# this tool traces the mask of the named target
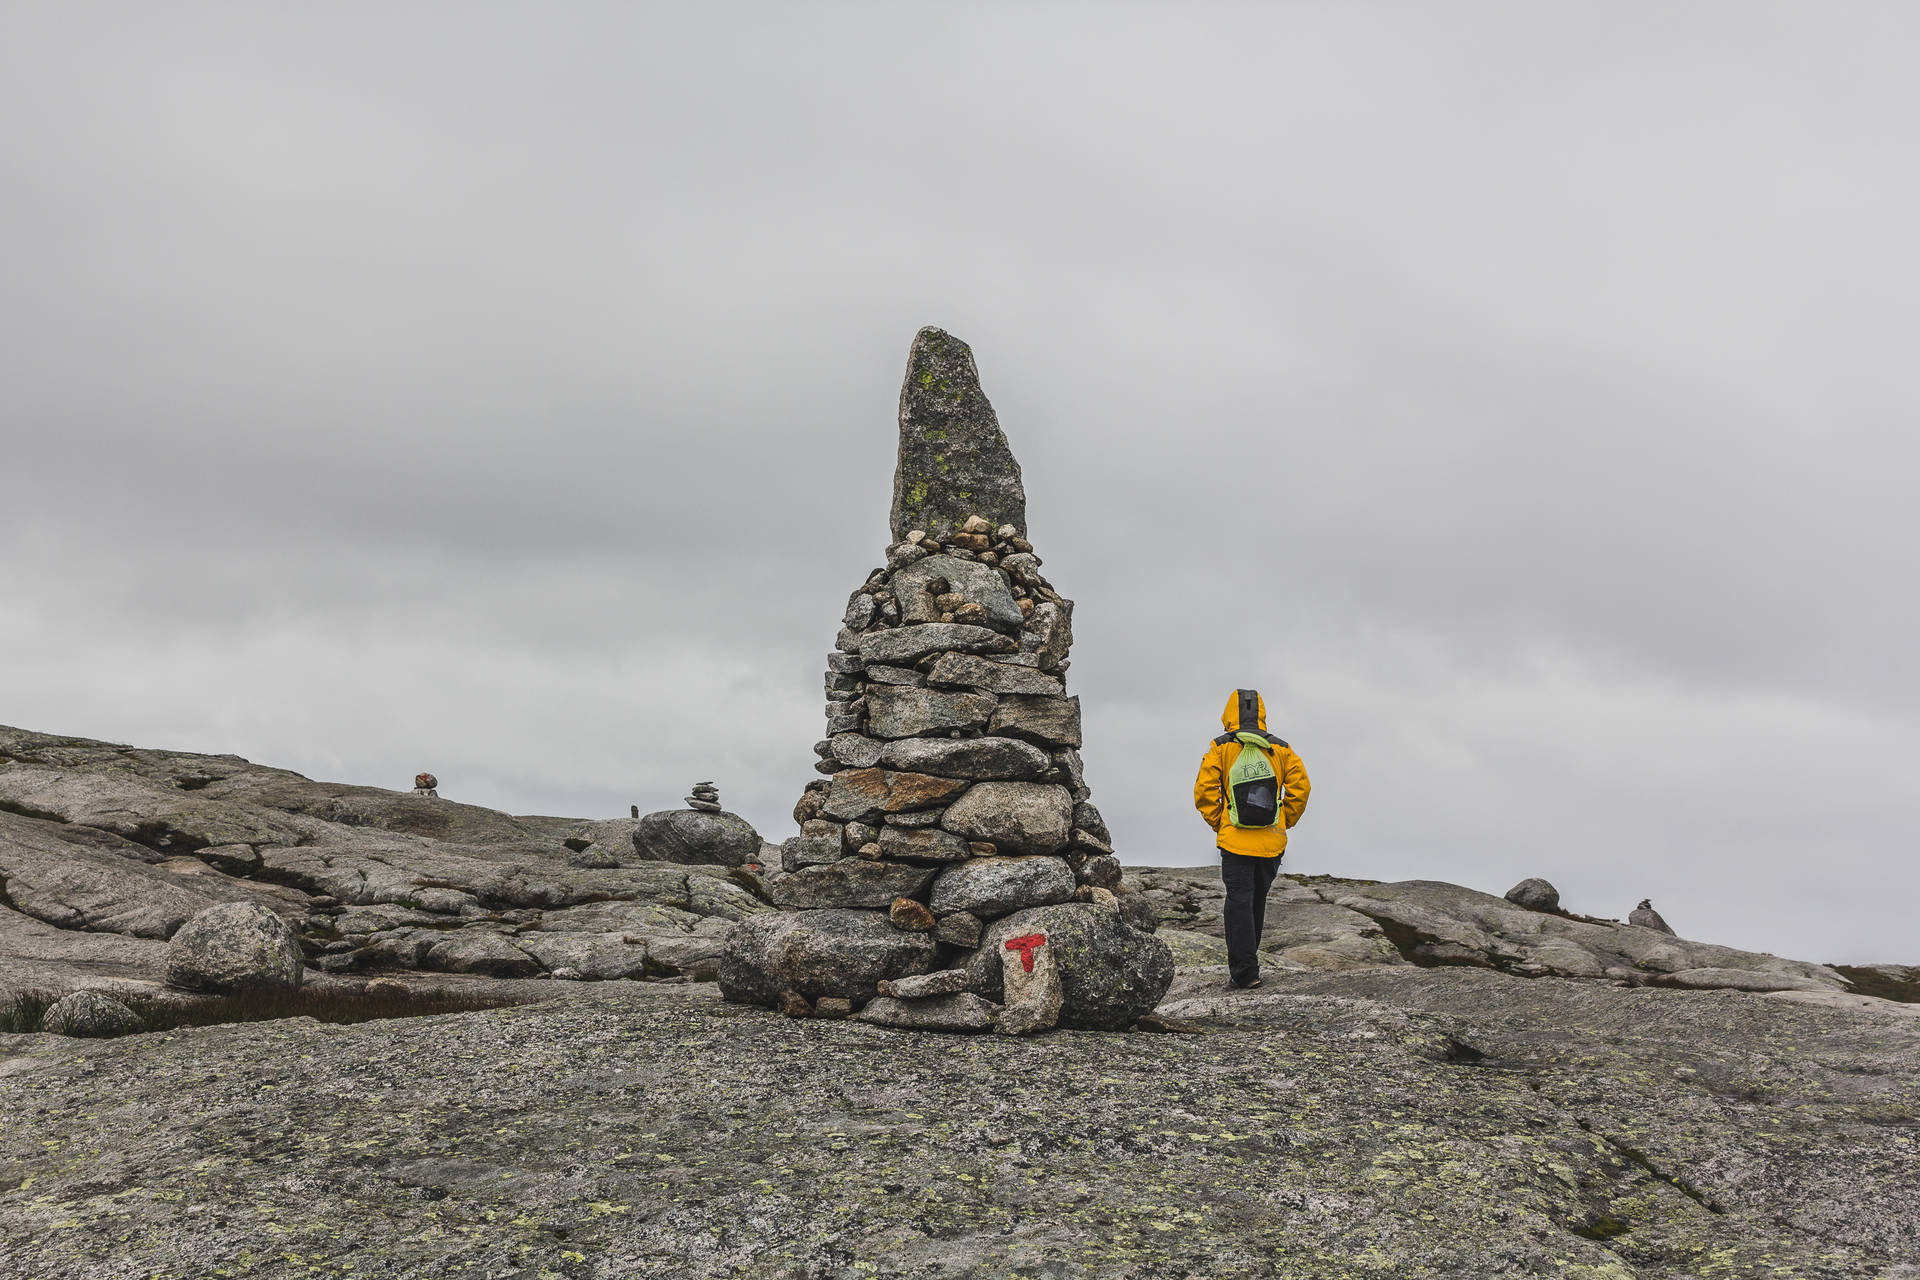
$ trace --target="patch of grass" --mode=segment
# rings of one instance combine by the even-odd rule
[[[350,1024],[386,1019],[481,1011],[524,1003],[520,999],[450,993],[303,987],[290,989],[258,989],[186,1001],[111,992],[138,1016],[146,1033],[180,1028],[306,1017],[333,1024]],[[32,1033],[40,1031],[41,1019],[57,998],[46,992],[15,994],[10,1001],[0,1001],[0,1033]]]
[[[1628,1232],[1631,1226],[1603,1211],[1594,1219],[1569,1228],[1572,1234],[1591,1240],[1604,1241]]]
[[[523,1003],[509,998],[445,993],[379,990],[369,992],[335,987],[250,989],[181,1005],[163,1000],[127,1000],[150,1030],[303,1017],[333,1024],[351,1024],[384,1019],[479,1011]]]
[[[19,993],[4,1001],[0,1001],[0,1033],[33,1033],[39,1031],[41,1020],[47,1010],[54,1002],[54,998],[42,993]]]

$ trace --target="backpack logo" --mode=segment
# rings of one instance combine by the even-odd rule
[[[1283,787],[1271,763],[1272,747],[1263,735],[1241,731],[1233,736],[1242,744],[1238,756],[1228,772],[1226,791],[1228,816],[1232,826],[1251,829],[1270,828],[1278,824]]]

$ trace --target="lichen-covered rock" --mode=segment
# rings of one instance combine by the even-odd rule
[[[771,890],[775,905],[788,910],[847,908],[888,909],[896,898],[923,898],[938,873],[938,868],[863,859],[844,859],[831,864],[804,867],[781,879]]]
[[[687,808],[650,813],[639,820],[630,839],[637,857],[674,863],[738,866],[757,858],[762,841],[755,829],[740,816],[727,812],[703,812]]]
[[[1131,928],[1111,909],[1072,903],[1021,910],[991,923],[968,964],[971,991],[998,1002],[1005,994],[1003,967],[1010,955],[1006,943],[1032,934],[1044,934],[1061,978],[1062,1000],[1058,1022],[1062,1027],[1104,1030],[1120,1029],[1154,1009],[1171,984],[1175,969],[1170,948],[1157,937]]]
[[[47,1033],[77,1038],[107,1038],[136,1033],[144,1028],[140,1017],[123,1002],[96,991],[77,991],[64,996],[47,1009],[41,1019],[40,1030]]]
[[[1047,784],[999,781],[978,782],[944,812],[941,826],[966,840],[992,842],[1002,853],[1044,855],[1066,848],[1071,834],[1073,799],[1065,787]]]
[[[1042,856],[976,858],[941,870],[934,882],[930,905],[936,916],[965,911],[987,920],[1025,908],[1068,901],[1074,890],[1073,874],[1060,858]]]
[[[968,344],[937,328],[927,327],[917,333],[911,346],[899,404],[899,436],[889,527],[896,542],[918,529],[945,543],[973,516],[1026,531],[1025,498],[1021,471],[980,383],[977,367]]]
[[[248,903],[228,903],[201,911],[186,922],[169,941],[165,982],[180,989],[210,992],[228,992],[252,988],[300,986],[303,974],[303,959],[298,940],[286,922],[266,908]]]
[[[874,996],[881,981],[930,971],[937,948],[931,934],[896,930],[882,913],[859,910],[834,909],[771,913],[751,918],[737,927],[727,941],[719,975],[722,992],[729,1001],[772,1006],[782,990],[795,990],[811,998],[838,996],[858,1001]]]

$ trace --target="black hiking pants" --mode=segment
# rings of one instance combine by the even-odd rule
[[[1235,985],[1246,986],[1260,977],[1257,953],[1263,930],[1268,892],[1279,868],[1280,857],[1250,857],[1221,850],[1223,884],[1226,890],[1224,928],[1231,978]]]

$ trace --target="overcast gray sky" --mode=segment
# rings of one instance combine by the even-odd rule
[[[1031,533],[1057,587],[1078,601],[1072,686],[1084,699],[1089,780],[1130,863],[1204,862],[1213,850],[1189,803],[1192,775],[1229,689],[1261,687],[1317,784],[1287,863],[1299,872],[1452,880],[1498,893],[1527,874],[1552,878],[1572,909],[1618,917],[1648,894],[1683,934],[1811,959],[1919,963],[1920,723],[1915,311],[1920,292],[1920,10],[1906,4],[631,5],[553,4],[104,5],[58,2],[0,12],[0,493],[0,722],[155,746],[240,754],[323,778],[399,787],[429,768],[449,796],[513,810],[602,816],[675,805],[696,778],[779,840],[820,730],[820,670],[847,594],[881,558],[905,350],[922,323],[966,338],[1027,476]]]

